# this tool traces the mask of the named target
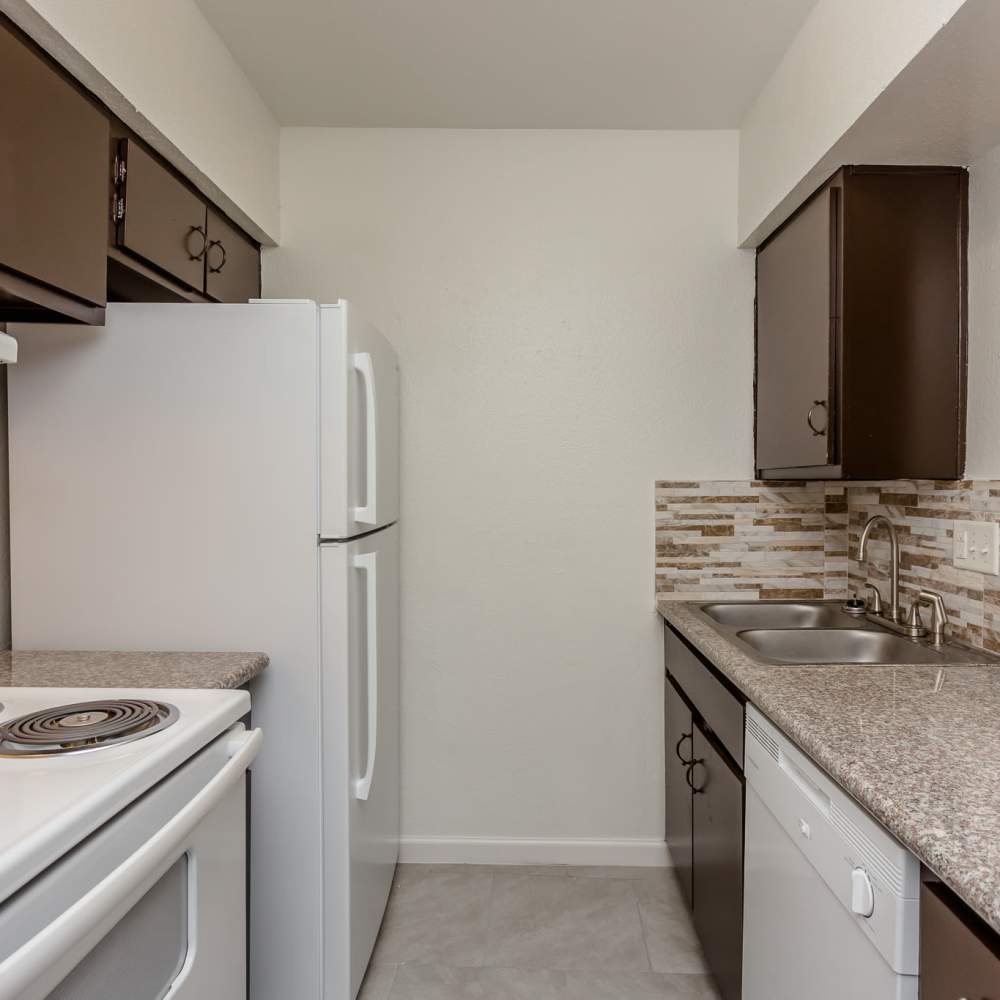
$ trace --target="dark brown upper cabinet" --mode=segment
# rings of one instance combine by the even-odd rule
[[[207,203],[203,197],[130,137],[116,140],[113,170],[112,214],[114,222],[112,236],[113,290],[129,296],[145,297],[145,289],[157,295],[155,276],[161,276],[161,283],[178,295],[202,301],[241,302],[260,294],[260,252],[258,246]],[[121,271],[130,263],[140,271],[144,284],[139,286],[137,274],[127,275]]]
[[[106,297],[106,264],[105,259],[109,123],[101,109],[88,99],[12,26],[0,19],[0,271],[0,321],[74,321],[101,324]]]
[[[260,251],[256,244],[218,213],[209,208],[207,228],[208,237],[205,261],[206,265],[205,292],[211,299],[222,302],[244,302],[260,295]]]
[[[204,288],[207,241],[207,203],[132,139],[124,139],[119,142],[113,168],[116,182],[112,212],[116,227],[116,241],[119,248],[184,285],[201,292]]]
[[[842,168],[757,250],[755,421],[756,467],[759,478],[885,479],[906,478],[956,479],[963,475],[965,455],[967,172],[959,167],[900,167],[850,166]]]

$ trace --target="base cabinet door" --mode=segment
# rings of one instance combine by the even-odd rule
[[[696,722],[692,739],[693,761],[687,773],[692,792],[693,878],[695,891],[694,922],[709,966],[716,979],[723,1000],[738,1000],[741,996],[742,962],[743,853],[744,780],[730,765],[701,726]]]
[[[692,884],[692,794],[686,779],[687,769],[691,762],[693,727],[691,711],[677,690],[668,674],[665,679],[665,731],[666,735],[665,784],[665,837],[672,859],[675,872],[689,906],[693,903]]]
[[[937,884],[924,884],[921,891],[920,1000],[1000,1000],[1000,938],[947,889]]]

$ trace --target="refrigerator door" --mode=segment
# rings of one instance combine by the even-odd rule
[[[326,857],[325,975],[329,1000],[354,1000],[364,975],[383,916],[398,857],[400,778],[399,712],[399,528],[395,525],[352,541],[321,545],[322,631],[322,675],[324,730],[324,822]]]
[[[261,305],[111,303],[104,328],[42,325],[18,331],[23,362],[9,371],[13,632],[16,649],[261,650],[270,655],[270,667],[252,683],[253,720],[268,740],[253,773],[250,978],[252,1000],[318,1000],[321,994],[323,840],[318,568],[318,308],[309,302]]]
[[[320,536],[325,539],[346,539],[394,523],[399,517],[399,372],[396,354],[391,344],[347,303],[321,307],[320,365],[321,369],[321,448],[322,492]]]

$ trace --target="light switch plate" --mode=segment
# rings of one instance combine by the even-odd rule
[[[1000,574],[1000,522],[953,521],[953,563],[957,567],[995,575]]]

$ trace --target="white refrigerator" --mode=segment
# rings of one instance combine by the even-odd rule
[[[104,327],[18,326],[20,361],[9,372],[13,648],[17,649],[263,650],[272,664],[251,688],[253,723],[264,730],[265,743],[253,773],[251,820],[250,984],[252,1000],[348,1000],[355,997],[369,959],[391,884],[399,843],[399,375],[394,348],[349,305],[271,300],[239,305],[111,304]]]

